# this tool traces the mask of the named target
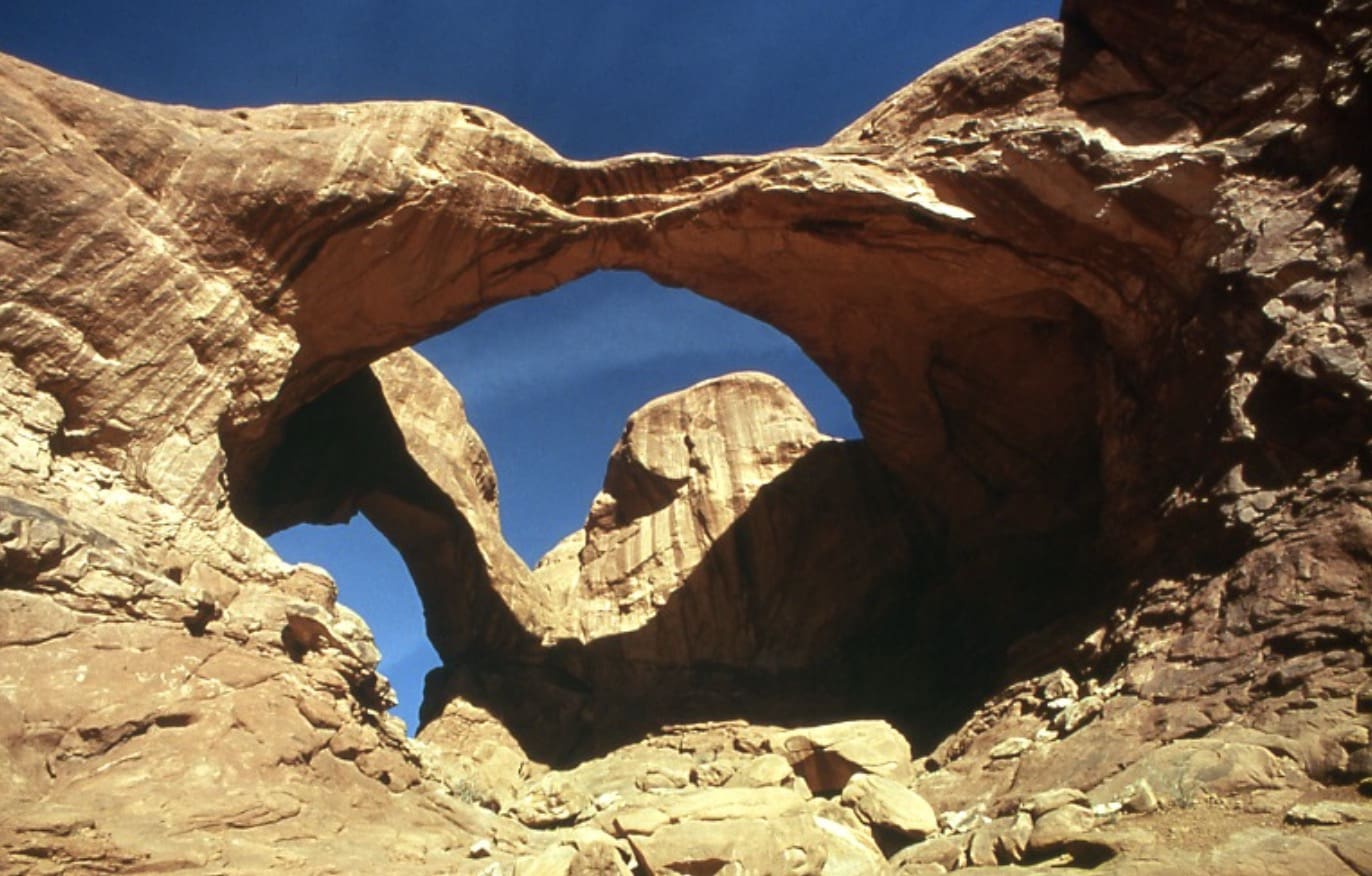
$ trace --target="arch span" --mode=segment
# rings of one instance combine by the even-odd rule
[[[596,269],[635,269],[762,319],[792,337],[850,398],[874,465],[893,474],[922,542],[929,598],[959,608],[966,640],[1001,643],[1056,610],[1036,587],[1075,579],[1064,571],[1087,553],[1114,480],[1099,473],[1114,379],[1148,363],[1139,356],[1157,327],[1152,318],[1188,295],[1190,277],[1169,260],[1212,239],[1197,216],[1213,194],[1203,185],[1156,194],[1174,222],[1135,222],[1133,197],[1099,194],[1175,161],[1168,149],[1129,151],[1061,105],[1061,25],[1038,21],[999,39],[1016,63],[981,64],[977,50],[919,80],[821,147],[753,157],[632,156],[600,162],[569,162],[520,129],[484,109],[434,104],[277,107],[222,114],[148,108],[121,99],[78,100],[22,65],[11,74],[32,97],[34,130],[70,128],[102,155],[101,177],[82,182],[93,198],[126,198],[145,219],[123,268],[129,289],[159,289],[158,346],[142,369],[185,391],[180,423],[128,414],[166,400],[148,397],[102,352],[42,382],[62,388],[66,448],[102,455],[203,520],[221,521],[223,503],[259,531],[363,509],[404,552],[422,591],[450,588],[427,597],[429,637],[450,662],[477,651],[539,663],[545,649],[509,609],[526,572],[501,544],[483,544],[486,497],[466,486],[441,484],[410,452],[426,411],[400,411],[385,394],[386,369],[421,367],[395,352],[505,301],[547,291]],[[980,66],[978,120],[959,118],[966,70]],[[335,455],[310,450],[321,434],[338,438]],[[134,339],[144,326],[122,324],[115,306],[115,335]],[[1188,159],[1181,170],[1206,183],[1209,166]],[[157,260],[172,247],[191,255],[170,267]],[[161,460],[189,443],[174,474]]]
[[[286,415],[379,356],[436,333],[503,301],[546,291],[595,269],[637,269],[669,285],[684,286],[772,324],[793,338],[840,385],[877,457],[958,531],[979,532],[978,519],[1035,532],[1044,522],[1095,513],[1101,491],[1088,472],[1098,446],[1097,384],[1134,367],[1157,326],[1143,307],[1165,311],[1193,292],[1170,260],[1210,239],[1184,217],[1212,195],[1201,185],[1166,227],[1134,226],[1124,240],[1095,218],[1102,210],[1131,211],[1098,189],[1168,162],[1160,152],[1118,153],[1110,166],[1081,167],[1072,149],[1043,150],[1042,141],[1068,139],[1087,151],[1104,136],[1074,118],[1025,127],[1015,120],[1056,103],[1061,26],[1041,21],[1014,32],[1013,40],[1028,62],[982,84],[1011,102],[959,136],[939,104],[953,74],[936,70],[820,148],[751,158],[674,159],[645,155],[594,163],[567,162],[526,134],[485,111],[435,105],[263,110],[248,115],[261,154],[235,156],[260,181],[257,193],[210,188],[193,193],[196,203],[231,204],[239,246],[252,252],[259,266],[248,295],[256,309],[290,333],[285,357],[258,364],[224,424],[231,483],[247,480]],[[303,137],[331,146],[306,152],[289,148]],[[222,185],[224,174],[196,173],[195,178]],[[397,142],[397,130],[430,132]],[[1196,165],[1197,183],[1211,171]]]
[[[1094,0],[1067,3],[1068,23],[1029,23],[928,73],[821,146],[754,157],[632,156],[600,162],[571,162],[486,110],[438,104],[281,107],[218,113],[139,104],[4,60],[5,151],[3,363],[25,392],[52,400],[24,429],[40,437],[22,470],[34,493],[49,495],[44,456],[88,464],[100,489],[116,481],[187,520],[186,526],[127,524],[135,542],[159,544],[170,565],[203,550],[231,566],[251,561],[259,545],[228,509],[266,529],[281,507],[315,513],[321,494],[301,483],[266,502],[273,463],[311,415],[378,400],[372,363],[503,301],[544,291],[597,268],[633,268],[759,317],[792,336],[849,396],[875,462],[892,473],[938,550],[921,606],[996,647],[1044,617],[1100,607],[1111,565],[1143,561],[1192,569],[1218,529],[1243,540],[1276,500],[1253,504],[1248,474],[1274,490],[1357,463],[1369,382],[1364,358],[1344,334],[1363,334],[1356,224],[1364,156],[1339,144],[1358,141],[1354,73],[1316,76],[1355,43],[1344,21],[1326,41],[1287,27],[1294,44],[1264,38],[1272,21],[1305,21],[1292,11],[1255,24],[1221,6],[1204,11],[1194,65],[1158,64],[1136,23],[1166,20],[1167,4],[1143,4],[1127,14]],[[399,454],[347,475],[392,481],[403,501],[376,509],[417,541],[441,530],[467,542],[451,492],[438,497]],[[490,589],[471,588],[472,605],[445,632],[488,618],[479,635],[520,654],[528,635],[504,622]],[[1257,63],[1219,68],[1226,37],[1253,32]],[[1276,401],[1316,414],[1272,436]]]
[[[1189,223],[1133,231],[1126,241],[1095,220],[1103,199],[1065,199],[1055,188],[1086,190],[1163,163],[1158,153],[1131,155],[1114,166],[1083,171],[1069,151],[1044,151],[1043,139],[1095,137],[1078,121],[1026,131],[1016,118],[1055,103],[1060,26],[1039,22],[1012,37],[1031,62],[986,84],[1010,102],[971,131],[958,132],[939,115],[948,80],[936,71],[820,148],[752,158],[673,159],[644,155],[594,163],[568,162],[496,116],[463,108],[366,106],[306,112],[295,108],[252,113],[247,122],[291,138],[306,130],[350,157],[338,196],[320,199],[339,171],[307,153],[286,173],[292,152],[272,151],[274,198],[239,211],[239,230],[263,260],[254,307],[291,331],[290,359],[274,363],[269,388],[247,396],[274,400],[233,409],[223,433],[235,511],[259,528],[272,512],[258,507],[259,493],[298,419],[360,380],[375,358],[512,299],[544,292],[595,269],[636,269],[762,319],[794,338],[847,394],[875,460],[904,486],[906,524],[926,549],[903,570],[917,602],[959,619],[919,647],[882,646],[926,660],[937,645],[993,682],[1003,664],[1005,645],[1080,596],[1111,480],[1100,473],[1104,400],[1153,332],[1137,301],[1149,289],[1159,307],[1184,299],[1186,278],[1159,267],[1160,253],[1198,244]],[[537,663],[547,656],[509,615],[527,574],[515,563],[474,561],[475,540],[452,537],[442,568],[418,576],[447,581],[487,575],[429,613],[430,636],[452,666],[480,651]],[[420,149],[397,148],[387,139],[397,128],[433,131]],[[402,540],[427,529],[388,506]],[[416,544],[417,565],[433,564],[441,551]],[[877,639],[890,643],[911,635],[897,625]],[[205,192],[206,201],[232,202],[231,193]]]

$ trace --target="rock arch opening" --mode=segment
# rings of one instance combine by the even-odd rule
[[[734,369],[762,368],[791,380],[833,433],[856,432],[845,398],[794,344],[774,329],[686,291],[663,289],[641,275],[618,272],[590,277],[538,299],[510,303],[420,346],[470,390],[465,403],[438,373],[408,351],[392,355],[332,387],[285,420],[275,444],[262,458],[254,492],[236,491],[237,508],[264,532],[279,531],[301,520],[322,525],[371,520],[400,551],[425,596],[430,634],[448,656],[499,649],[522,638],[514,632],[502,644],[472,637],[475,620],[454,631],[452,615],[467,611],[472,592],[526,590],[529,571],[505,542],[518,544],[529,567],[566,535],[582,529],[605,470],[605,457],[632,412],[658,396]],[[569,490],[557,484],[516,496],[497,503],[492,461],[467,419],[474,398],[493,434],[504,472],[528,469],[546,481],[577,480]],[[330,565],[329,535],[292,528],[272,539],[279,546],[286,537],[290,558]],[[807,422],[812,415],[779,384],[764,387],[783,401],[785,416]],[[414,678],[390,679],[396,687],[407,715],[417,702]],[[724,482],[734,504],[747,504],[758,483]],[[386,657],[386,639],[410,651],[404,632],[383,628],[373,627]],[[745,449],[751,454],[795,453],[805,449],[764,443]],[[532,454],[552,456],[564,443],[576,451],[546,466]],[[554,518],[553,529],[529,525],[531,515]],[[703,443],[715,430],[708,418],[695,434]],[[717,436],[717,452],[744,435]],[[748,420],[746,407],[725,410],[734,420]],[[495,602],[485,605],[485,618],[504,616]],[[808,424],[804,438],[810,445],[821,433]],[[339,533],[335,545],[352,537]]]
[[[301,524],[279,532],[269,540],[274,550],[288,562],[325,565],[338,586],[338,600],[356,612],[367,622],[382,657],[378,669],[389,681],[398,703],[391,711],[403,719],[411,734],[418,726],[418,709],[422,700],[424,675],[440,661],[423,631],[423,607],[400,553],[361,513],[344,524],[326,525]]]
[[[1195,788],[1227,798],[1215,813],[1278,819],[1282,800],[1366,777],[1372,538],[1368,273],[1360,224],[1369,167],[1344,134],[1365,128],[1365,26],[1349,5],[1245,15],[1248,4],[1072,1],[1061,24],[1037,21],[942,65],[821,146],[749,158],[566,160],[488,111],[432,104],[265,108],[222,113],[138,104],[0,57],[11,149],[0,150],[8,194],[0,393],[5,629],[20,685],[0,696],[23,856],[60,867],[67,857],[166,866],[284,860],[306,820],[326,826],[359,861],[404,835],[392,864],[464,869],[472,831],[498,866],[522,867],[553,842],[441,799],[449,781],[379,713],[389,703],[368,641],[319,576],[281,566],[250,530],[366,507],[422,571],[443,609],[429,619],[450,666],[430,687],[448,753],[495,733],[549,761],[590,754],[657,722],[780,708],[880,705],[926,750],[942,712],[977,710],[926,758],[914,783],[936,812],[1012,813],[1047,789],[1070,787],[1130,809],[1149,775],[1164,828]],[[853,401],[871,455],[864,460],[799,433],[776,391],[756,418],[788,453],[713,538],[676,591],[602,592],[616,630],[583,639],[584,625],[540,624],[539,576],[502,576],[487,484],[451,459],[478,446],[452,440],[452,404],[406,347],[487,309],[603,268],[634,268],[763,318],[794,336]],[[693,414],[724,401],[715,382],[645,412],[683,428],[628,432],[572,568],[577,589],[657,521],[697,507],[721,471]],[[829,608],[858,605],[851,564],[823,564],[826,537],[857,522],[858,535],[914,538],[913,565],[879,539],[859,556],[891,561],[906,587],[881,587],[831,661],[793,660],[789,648],[839,628],[760,587],[741,594],[760,558],[794,561],[784,579]],[[1026,836],[1020,816],[961,835],[966,855],[1007,864]],[[725,636],[702,604],[780,620],[785,638]],[[839,492],[870,483],[874,464],[891,503],[821,515]],[[783,737],[688,742],[677,732],[681,776],[705,745],[795,751]],[[1243,842],[1178,855],[1183,872],[1253,857]],[[188,807],[123,794],[130,787],[175,787]],[[1044,855],[1110,836],[1062,837],[1054,817]],[[695,851],[743,821],[690,827]],[[339,454],[310,451],[317,437],[341,438]],[[630,829],[607,806],[595,820]],[[727,772],[687,775],[703,787]]]
[[[937,737],[1012,672],[1021,675],[1063,664],[1062,642],[1082,642],[1120,597],[1120,567],[1163,555],[1157,547],[1187,528],[1203,541],[1227,523],[1215,505],[1194,504],[1192,519],[1165,504],[1179,487],[1206,475],[1171,432],[1210,409],[1233,364],[1224,344],[1182,330],[1221,286],[1207,264],[1232,241],[1213,221],[1219,167],[1117,143],[1106,114],[1091,122],[1074,115],[1073,82],[1093,75],[1060,64],[1064,27],[1039,21],[1007,33],[1003,41],[1034,62],[966,87],[966,69],[997,69],[981,48],[931,72],[814,150],[683,159],[651,155],[572,163],[493,113],[458,107],[407,107],[405,124],[437,134],[413,155],[369,139],[368,162],[345,197],[319,201],[319,187],[272,152],[282,189],[235,212],[262,268],[246,299],[289,338],[278,355],[247,373],[220,425],[234,510],[260,531],[275,511],[259,506],[261,478],[306,405],[326,408],[355,388],[393,413],[384,430],[413,450],[444,433],[433,406],[391,397],[384,369],[423,370],[399,351],[503,303],[549,291],[597,270],[636,270],[762,320],[794,339],[850,399],[868,451],[898,501],[879,515],[919,546],[896,605],[882,607],[840,662],[864,677],[893,680],[879,700],[917,740]],[[480,667],[482,677],[436,680],[525,736],[564,712],[582,752],[612,745],[632,717],[650,721],[622,679],[587,668],[623,665],[626,644],[595,645],[515,613],[529,583],[508,544],[483,538],[495,508],[483,485],[437,485],[452,472],[434,469],[428,486],[406,477],[401,459],[381,480],[407,486],[368,498],[439,581],[472,584],[428,617],[429,635],[448,664]],[[365,105],[339,115],[253,119],[354,149],[354,133],[395,125]],[[813,670],[798,694],[769,676],[738,695],[756,707],[762,687],[789,703],[816,701]],[[652,518],[688,479],[667,475],[625,523]],[[335,509],[306,490],[279,503],[326,515]],[[1026,132],[1019,120],[1049,106],[1065,110],[1063,119]],[[705,693],[721,689],[712,657],[693,661]],[[844,698],[865,688],[851,678],[832,684]],[[385,453],[344,474],[366,479]],[[1197,441],[1209,442],[1223,417],[1209,419]],[[499,702],[511,689],[527,694],[521,703]],[[663,675],[643,687],[671,691]],[[625,695],[618,712],[605,692]]]
[[[997,308],[971,308],[943,316],[952,326],[927,351],[925,379],[947,450],[977,489],[923,495],[909,487],[864,441],[826,442],[784,385],[754,376],[700,385],[649,404],[628,419],[587,518],[537,564],[524,562],[503,538],[493,467],[459,396],[435,368],[408,350],[385,356],[337,383],[282,420],[272,439],[253,448],[230,490],[238,515],[267,533],[302,522],[337,523],[360,511],[401,552],[423,602],[427,635],[443,662],[428,678],[421,721],[437,734],[454,707],[463,733],[482,720],[511,733],[533,757],[553,762],[595,754],[666,723],[744,715],[753,720],[810,721],[875,714],[892,719],[918,740],[932,740],[952,727],[1003,675],[1009,643],[1063,614],[1060,600],[1091,601],[1072,573],[1085,565],[1098,503],[1095,372],[1100,336],[1094,321],[1067,297],[1049,290]]]
[[[607,457],[631,414],[653,398],[732,371],[761,371],[777,377],[798,395],[824,434],[844,438],[860,437],[849,403],[835,385],[793,341],[767,325],[686,290],[666,289],[636,271],[598,272],[565,285],[550,294],[508,303],[415,346],[415,350],[441,370],[461,393],[469,419],[486,445],[499,476],[501,525],[504,538],[531,567],[568,533],[582,525],[593,498],[601,487]]]

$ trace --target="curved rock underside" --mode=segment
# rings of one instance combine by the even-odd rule
[[[0,772],[0,843],[21,872],[191,868],[321,871],[381,860],[389,872],[520,872],[710,872],[734,859],[748,872],[916,872],[1026,860],[1158,872],[1239,872],[1254,857],[1290,872],[1367,873],[1372,839],[1347,786],[1372,774],[1368,693],[1372,284],[1368,138],[1372,11],[1368,4],[1067,0],[1061,17],[1011,30],[929,72],[821,146],[754,157],[567,159],[492,112],[449,104],[367,104],[212,112],[139,103],[0,57]],[[585,526],[531,571],[500,540],[494,474],[453,388],[406,347],[504,301],[542,292],[596,269],[636,269],[763,319],[795,338],[851,399],[864,441],[826,441],[784,387],[754,374],[719,379],[654,402],[631,418]],[[326,573],[280,562],[259,536],[302,521],[339,521],[361,510],[405,556],[444,666],[430,676],[419,742],[404,738],[366,626],[336,600]]]

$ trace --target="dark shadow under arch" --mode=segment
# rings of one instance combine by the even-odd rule
[[[718,718],[800,722],[874,715],[889,718],[925,746],[952,729],[1005,678],[1013,643],[1068,614],[1089,615],[1105,598],[1091,556],[1099,507],[1096,360],[1103,346],[1093,319],[1064,295],[1047,290],[1016,305],[948,314],[959,326],[930,352],[926,389],[936,401],[948,450],[980,483],[954,515],[904,487],[860,441],[825,445],[766,488],[651,623],[639,630],[591,642],[544,647],[517,619],[499,593],[520,582],[493,580],[481,541],[464,512],[413,457],[377,378],[369,368],[355,373],[299,409],[239,467],[231,492],[238,515],[263,533],[304,521],[332,523],[363,512],[403,555],[424,603],[427,634],[444,662],[428,679],[421,721],[432,720],[447,699],[457,695],[489,710],[541,761],[566,762],[598,754],[664,724]],[[652,660],[655,639],[680,633],[717,561],[749,569],[762,527],[799,526],[838,488],[850,489],[862,482],[862,513],[834,525],[854,528],[774,567],[769,581],[754,569],[743,576],[757,587],[738,599],[767,602],[772,608],[748,607],[752,638],[781,640],[804,619],[785,602],[807,596],[837,619],[830,649],[799,665],[702,655],[683,666]],[[871,581],[856,589],[843,572],[874,551],[889,559]]]

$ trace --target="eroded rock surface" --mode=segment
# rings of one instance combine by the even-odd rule
[[[568,537],[535,569],[532,583],[542,601],[560,606],[541,625],[545,641],[593,641],[653,627],[650,635],[622,636],[624,660],[679,666],[700,662],[761,669],[802,668],[827,656],[860,626],[869,605],[884,589],[904,585],[912,551],[898,519],[899,497],[863,445],[824,438],[801,403],[779,380],[746,372],[710,381],[656,400],[631,416],[611,456],[602,492],[595,498],[584,529]]]
[[[189,868],[254,872],[384,858],[388,872],[696,871],[737,865],[805,872],[903,871],[1053,862],[1125,872],[1251,872],[1254,859],[1296,873],[1365,871],[1366,825],[1289,825],[1292,807],[1338,797],[1369,771],[1370,435],[1368,115],[1372,15],[1366,2],[1284,3],[1067,0],[1061,22],[1030,22],[940,65],[821,146],[756,157],[565,159],[494,113],[432,102],[205,111],[140,103],[0,58],[0,770],[0,844],[33,872]],[[766,546],[719,547],[827,443],[782,419],[755,445],[790,448],[754,468],[757,484],[698,471],[720,456],[673,443],[681,435],[628,435],[584,541],[533,576],[499,543],[489,469],[449,387],[401,349],[490,307],[601,268],[638,269],[766,320],[794,337],[853,401],[870,464],[887,470],[901,501],[877,516],[920,540],[896,599],[821,672],[804,662],[833,643],[812,625],[794,642],[768,638],[762,619],[786,618],[790,599],[751,607],[732,621],[755,636],[684,644],[677,634],[702,630],[689,578],[712,581],[711,619],[778,557]],[[747,671],[795,670],[752,689],[791,703],[818,678],[897,718],[919,751],[898,778],[940,815],[940,834],[894,850],[849,810],[782,776],[746,724],[725,734],[738,762],[687,741],[716,732],[659,727],[667,706],[719,713],[738,704]],[[411,744],[384,712],[391,699],[364,624],[336,603],[326,574],[275,559],[259,533],[363,510],[407,553],[445,669],[429,693],[430,741]],[[635,746],[607,754],[583,799],[524,747],[538,726],[570,729],[590,751],[638,721],[693,762],[658,756],[640,777]],[[682,798],[583,826],[614,808],[607,787]],[[723,794],[738,817],[715,824],[697,816]],[[688,546],[679,565],[661,563],[666,543]],[[333,443],[301,441],[340,420]],[[668,537],[641,528],[661,513]],[[690,662],[721,656],[725,672]]]
[[[844,658],[865,629],[910,591],[918,537],[900,492],[863,443],[822,437],[809,413],[784,383],[758,372],[719,377],[654,400],[630,416],[610,457],[603,488],[593,501],[585,526],[556,546],[530,574],[504,574],[506,601],[525,628],[541,638],[542,650],[516,653],[494,667],[457,659],[433,678],[425,737],[465,731],[474,709],[487,710],[511,729],[539,760],[558,760],[603,751],[659,724],[740,712],[760,718],[793,703],[792,714],[822,714],[851,701]]]
[[[313,867],[322,849],[343,859],[376,859],[400,871],[465,866],[467,859],[455,838],[491,835],[508,851],[527,848],[521,830],[469,805],[430,793],[425,766],[405,739],[404,726],[383,711],[395,702],[384,679],[376,674],[377,652],[364,622],[334,600],[334,584],[320,569],[284,566],[263,547],[258,563],[218,566],[209,558],[165,568],[98,529],[117,494],[74,493],[63,508],[9,498],[0,499],[0,542],[6,576],[0,595],[0,770],[0,840],[9,872],[124,872],[142,867],[252,871]]]
[[[590,641],[659,624],[652,637],[637,637],[629,659],[687,665],[695,661],[767,668],[803,666],[835,647],[855,627],[854,618],[883,576],[900,576],[911,564],[901,531],[893,528],[896,497],[882,488],[885,472],[864,458],[865,448],[823,438],[799,400],[774,377],[738,373],[657,399],[631,416],[610,458],[604,486],[592,505],[585,527],[556,547],[534,572],[534,586],[566,606],[548,625],[545,639]],[[853,567],[863,557],[871,568]]]

